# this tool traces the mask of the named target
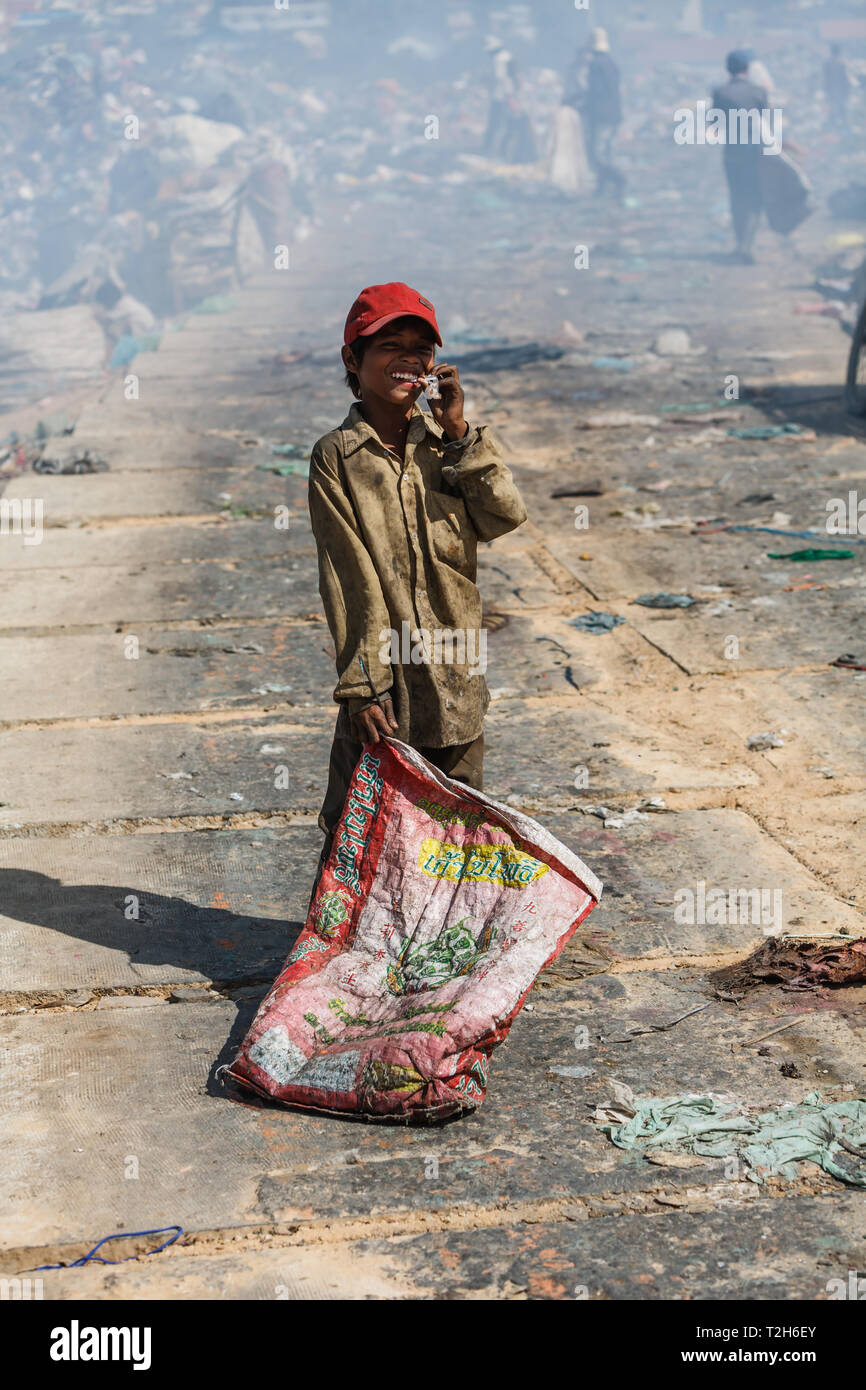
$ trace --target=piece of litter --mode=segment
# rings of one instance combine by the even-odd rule
[[[624,358],[614,358],[607,356],[599,356],[590,362],[591,367],[602,370],[611,370],[625,373],[632,372],[635,363],[630,359]]]
[[[646,607],[660,609],[687,608],[697,603],[697,600],[688,595],[665,592],[661,592],[653,594],[645,594],[638,597],[634,600],[635,603]]]
[[[578,1079],[593,1075],[593,1069],[582,1066],[549,1066],[547,1071],[551,1074],[567,1077],[573,1079]]]
[[[570,621],[570,625],[580,630],[595,634],[608,632],[625,622],[624,618],[601,611],[591,610],[590,612]]]
[[[773,748],[784,747],[784,742],[778,734],[770,731],[766,731],[752,735],[747,738],[747,748],[753,751],[762,751]]]
[[[605,485],[601,479],[590,479],[583,482],[576,482],[555,491],[550,495],[553,499],[588,496],[599,496],[605,493]]]
[[[101,1264],[116,1264],[158,1253],[174,1243],[183,1233],[182,1226],[168,1226],[170,1227],[130,1232],[122,1232],[102,1238],[87,1254],[68,1264],[48,1265],[36,1267],[37,1270],[51,1270],[67,1268],[79,1268],[84,1266],[92,1259]],[[171,1238],[153,1250],[140,1252],[127,1257],[123,1260],[110,1260],[95,1254],[106,1242],[122,1239],[131,1239],[149,1235],[164,1234],[169,1231],[176,1232]]]
[[[728,436],[744,440],[767,440],[777,438],[786,435],[802,435],[804,431],[801,425],[789,422],[784,425],[747,427],[743,428],[733,427],[729,428],[727,432]]]
[[[667,329],[659,334],[654,343],[653,350],[656,354],[663,356],[685,356],[692,352],[691,342],[688,333],[681,329]]]
[[[854,559],[855,555],[853,551],[842,549],[836,550],[813,548],[809,548],[789,553],[768,553],[768,559],[795,562],[816,562],[828,560],[843,560]]]
[[[634,427],[649,427],[658,426],[661,422],[658,416],[647,414],[642,414],[625,411],[612,411],[592,414],[577,422],[580,428],[589,429],[621,428]]]
[[[640,1026],[628,1030],[622,1035],[608,1037],[607,1041],[613,1043],[630,1041],[634,1038],[653,1032],[660,1032],[667,1031],[686,1019],[710,1007],[710,1002],[702,1005],[698,1005],[673,1019],[663,1023]]]
[[[614,1103],[596,1108],[593,1117],[617,1147],[646,1154],[650,1148],[672,1153],[679,1150],[716,1159],[737,1156],[746,1167],[745,1179],[757,1184],[772,1176],[795,1180],[801,1161],[813,1162],[838,1179],[859,1187],[866,1187],[866,1099],[826,1103],[818,1092],[811,1092],[802,1102],[759,1113],[748,1113],[744,1104],[730,1098],[713,1095],[680,1094],[668,1097],[635,1097],[628,1087],[614,1082]]]

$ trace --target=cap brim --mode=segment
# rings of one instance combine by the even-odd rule
[[[356,336],[369,336],[375,333],[392,321],[407,317],[418,318],[432,330],[437,345],[442,347],[442,340],[433,324],[422,315],[402,310],[381,317]]]

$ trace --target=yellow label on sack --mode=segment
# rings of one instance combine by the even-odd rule
[[[512,845],[484,843],[460,846],[428,836],[422,841],[417,865],[428,876],[456,881],[480,881],[518,888],[524,887],[536,881],[547,872],[549,866]]]

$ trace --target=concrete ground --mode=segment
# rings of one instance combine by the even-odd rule
[[[828,1281],[864,1265],[863,1194],[804,1164],[797,1179],[756,1186],[718,1159],[650,1160],[615,1148],[590,1118],[617,1078],[642,1096],[712,1090],[764,1109],[818,1090],[829,1100],[864,1096],[863,987],[800,994],[767,984],[738,998],[720,997],[708,975],[763,942],[766,923],[677,921],[677,895],[698,885],[780,893],[771,932],[865,936],[863,710],[866,674],[830,665],[842,652],[865,652],[866,547],[852,539],[853,560],[804,564],[767,558],[809,544],[759,532],[712,530],[725,522],[799,530],[824,523],[827,500],[864,487],[863,429],[840,411],[846,340],[832,320],[792,315],[828,228],[816,217],[792,252],[765,232],[757,268],[724,266],[654,188],[631,213],[550,202],[493,184],[473,192],[473,241],[459,249],[447,206],[431,207],[424,237],[394,202],[335,205],[286,271],[247,286],[224,315],[195,315],[132,364],[138,399],[118,372],[78,408],[74,440],[98,448],[111,467],[96,475],[7,478],[4,498],[44,499],[44,540],[2,535],[0,774],[3,1096],[3,1275],[75,1259],[106,1234],[182,1225],[183,1240],[149,1259],[154,1236],[115,1244],[133,1262],[44,1273],[45,1298],[824,1299]],[[458,312],[475,332],[563,344],[560,359],[498,374],[466,370],[467,415],[496,429],[529,506],[528,524],[480,553],[480,580],[489,622],[488,791],[527,809],[581,855],[606,883],[602,903],[534,992],[492,1065],[488,1099],[475,1115],[432,1130],[371,1126],[230,1101],[217,1079],[300,928],[321,838],[316,827],[332,726],[333,651],[321,611],[303,477],[275,476],[272,443],[308,444],[342,418],[349,400],[334,365],[346,307],[362,284],[399,275],[430,288],[446,331],[446,358],[479,349],[447,340]],[[658,423],[586,430],[587,416],[613,410],[656,416]],[[792,421],[803,436],[741,441],[726,429]],[[670,589],[700,600],[687,611],[644,608],[636,597]],[[686,327],[692,348],[680,358],[651,351],[663,327]],[[595,608],[626,619],[601,636],[576,630],[571,620]],[[587,808],[607,805],[612,819],[652,797],[665,807],[608,827]],[[722,400],[728,376],[738,376],[741,396],[709,413],[681,407]],[[553,498],[555,490],[601,478],[600,495]],[[590,271],[573,269],[574,241],[592,244]],[[782,745],[753,751],[748,737],[770,730]],[[274,787],[274,765],[290,767],[289,788]],[[289,529],[274,526],[277,506],[288,506]]]

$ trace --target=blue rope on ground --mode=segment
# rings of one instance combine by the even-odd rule
[[[785,530],[771,527],[743,525],[729,525],[719,529],[724,529],[732,531],[742,531],[759,532],[796,538],[820,540],[822,545],[827,544],[833,544],[848,545],[852,543],[865,544],[866,540],[859,537],[843,535],[827,535],[819,531],[812,530],[800,531]]]
[[[36,1267],[40,1270],[53,1270],[57,1269],[82,1267],[91,1261],[107,1264],[116,1264],[140,1257],[136,1255],[132,1255],[119,1260],[111,1260],[98,1256],[95,1252],[108,1241],[164,1233],[168,1231],[176,1232],[171,1238],[155,1249],[144,1253],[150,1255],[160,1252],[175,1242],[184,1231],[180,1226],[170,1226],[165,1228],[125,1233],[120,1233],[103,1238],[85,1255],[68,1265],[48,1265]]]

